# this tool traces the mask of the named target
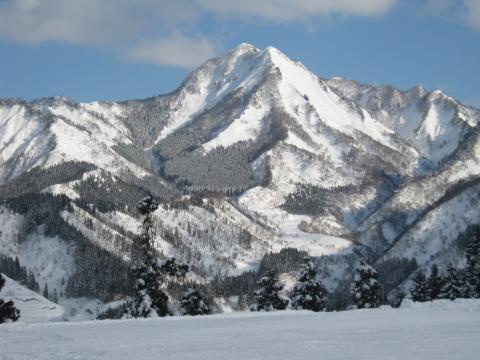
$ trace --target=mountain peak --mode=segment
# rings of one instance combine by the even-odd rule
[[[260,50],[254,46],[248,43],[241,43],[236,47],[231,50],[227,53],[227,56],[232,57],[237,57],[241,56],[245,54],[252,54],[252,55],[257,53],[261,51]],[[222,56],[223,55],[219,56],[222,57]]]
[[[280,55],[285,56],[281,51],[276,48],[272,46],[267,46],[263,51],[266,53],[276,55]]]
[[[420,97],[422,97],[428,94],[428,93],[424,87],[420,85],[417,84],[408,91],[415,96]]]
[[[244,43],[239,44],[234,50],[253,50],[258,51],[260,50],[253,45],[249,43],[244,42]]]

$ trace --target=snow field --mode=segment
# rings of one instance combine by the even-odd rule
[[[30,290],[4,275],[3,276],[6,281],[4,287],[0,293],[0,298],[6,301],[12,300],[16,308],[20,310],[20,318],[18,321],[22,323],[39,323],[51,321],[59,321],[64,314],[64,310],[62,306],[52,302],[39,294]],[[0,328],[0,339],[2,336],[2,332],[3,328]],[[1,357],[5,354],[0,354],[0,359],[4,359]]]
[[[374,310],[359,310],[334,313],[314,313],[303,311],[283,311],[272,313],[243,313],[197,317],[177,317],[140,320],[101,321],[73,323],[25,324],[8,324],[0,327],[0,346],[4,360],[106,359],[169,359],[173,360],[258,359],[266,360],[299,359],[358,359],[379,360],[390,359],[429,360],[477,359],[480,351],[480,300],[463,300],[452,302],[447,300],[421,304],[407,303],[406,307],[399,309],[382,308]]]

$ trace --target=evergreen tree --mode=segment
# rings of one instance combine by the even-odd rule
[[[439,270],[437,265],[433,264],[431,267],[431,273],[428,279],[427,285],[428,285],[429,290],[429,294],[430,300],[433,300],[438,299],[443,287],[444,280],[440,274],[439,276]]]
[[[185,315],[189,315],[193,316],[198,315],[206,315],[210,313],[210,309],[205,303],[201,294],[198,290],[189,288],[185,293],[181,300],[182,313]]]
[[[369,264],[366,258],[362,258],[358,267],[355,272],[350,290],[351,297],[357,308],[374,308],[379,306],[380,302],[378,277],[376,269]]]
[[[418,270],[416,274],[414,280],[414,286],[411,291],[412,300],[416,302],[422,302],[429,301],[430,299],[430,292],[425,274],[422,270]]]
[[[188,265],[184,264],[179,264],[176,260],[176,259],[172,257],[164,262],[161,266],[161,268],[162,272],[169,276],[179,278],[184,278],[189,269]]]
[[[54,288],[53,293],[51,297],[51,301],[55,303],[58,303],[58,296],[56,288]]]
[[[287,306],[289,301],[286,297],[280,294],[284,286],[278,281],[277,277],[277,273],[273,271],[266,271],[257,283],[260,288],[255,291],[254,296],[255,294],[256,303],[251,306],[251,311],[263,311],[284,310]]]
[[[406,297],[406,293],[399,287],[398,287],[394,290],[393,294],[393,298],[391,304],[392,307],[396,308],[400,307],[403,300]]]
[[[20,314],[19,310],[14,307],[14,302],[10,301],[5,302],[4,300],[0,298],[0,324],[3,323],[11,321],[13,322],[18,320],[20,316]],[[0,292],[5,284],[5,280],[2,275],[1,273],[0,275]]]
[[[302,309],[315,311],[316,312],[326,310],[327,292],[321,282],[316,280],[317,268],[310,258],[306,257],[303,264],[296,284],[293,289],[291,307],[300,310]]]
[[[469,293],[469,297],[476,298],[480,298],[480,225],[473,225],[468,228],[464,235],[469,241],[466,250],[466,259],[467,263],[466,272],[466,281],[468,288]]]
[[[153,226],[152,213],[158,208],[158,204],[152,197],[148,196],[142,200],[138,206],[139,213],[144,216],[141,233],[135,244],[132,258],[136,260],[132,271],[135,278],[135,293],[133,301],[129,306],[128,312],[130,316],[136,317],[165,316],[169,313],[168,308],[168,297],[162,289],[164,281],[164,275],[161,269],[161,265],[152,244],[153,230]]]
[[[249,309],[249,307],[247,301],[246,296],[244,293],[240,293],[238,296],[238,300],[236,305],[235,308],[236,311],[245,311]]]
[[[19,261],[18,256],[16,256],[14,262],[14,268],[13,273],[15,274],[15,278],[20,278],[21,266]]]
[[[466,278],[467,278],[466,271],[466,269],[456,269],[458,286],[460,290],[460,298],[468,298],[470,293]]]
[[[29,271],[28,276],[28,282],[27,287],[32,290],[34,291],[38,291],[37,290],[38,283],[37,283],[34,275],[32,271]]]
[[[48,299],[49,299],[49,295],[48,284],[45,282],[42,294],[43,296],[44,297]]]
[[[461,276],[459,276],[458,272],[451,263],[448,267],[447,276],[442,288],[440,295],[440,298],[445,299],[455,300],[455,299],[463,297],[464,285],[463,281],[461,280]]]

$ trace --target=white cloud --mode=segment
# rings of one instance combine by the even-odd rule
[[[464,22],[469,27],[474,30],[480,31],[480,0],[427,0],[421,10],[422,14],[441,16],[456,21]]]
[[[11,40],[23,43],[36,44],[48,41],[62,41],[77,44],[101,43],[123,33],[122,29],[128,28],[130,32],[136,33],[138,26],[133,18],[129,18],[123,15],[122,3],[120,2],[116,10],[112,3],[107,1],[96,1],[86,0],[82,1],[42,0],[24,0],[22,1],[7,1],[0,4],[0,34]],[[114,13],[120,17],[119,23],[110,15]]]
[[[478,0],[465,0],[465,5],[467,10],[466,15],[465,17],[468,25],[473,29],[480,31],[480,1]]]
[[[163,31],[169,27],[194,21],[198,13],[181,1],[169,0],[67,0],[7,0],[0,3],[0,36],[22,43],[37,44],[48,41],[60,41],[69,43],[85,45],[107,43],[114,41],[129,40],[148,31],[153,27],[157,30]]]
[[[246,22],[252,18],[260,18],[266,21],[296,21],[336,13],[347,15],[370,16],[380,15],[391,9],[398,0],[227,0],[0,0],[0,37],[15,42],[32,45],[53,41],[84,46],[92,46],[101,47],[119,54],[128,54],[131,59],[167,65],[190,67],[197,65],[207,58],[213,56],[220,47],[218,37],[215,41],[201,33],[202,21],[211,16],[227,20],[221,26],[227,29],[231,19]]]
[[[144,40],[130,50],[130,57],[135,60],[157,64],[178,66],[187,68],[191,68],[214,56],[218,47],[210,39],[203,37],[189,37],[179,33],[175,33],[171,36],[157,40]]]
[[[425,3],[421,9],[421,13],[429,15],[429,14],[442,15],[447,11],[451,10],[455,5],[459,1],[457,0],[426,0]]]
[[[398,0],[298,0],[294,1],[288,0],[265,0],[261,1],[255,0],[230,1],[220,0],[199,0],[199,4],[205,9],[218,14],[236,17],[244,17],[251,16],[264,18],[269,20],[288,21],[338,13],[349,15],[373,16],[382,14],[392,9]]]

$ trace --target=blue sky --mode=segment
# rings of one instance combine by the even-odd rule
[[[247,41],[258,47],[275,46],[290,57],[301,62],[321,77],[344,76],[362,82],[377,84],[389,84],[405,89],[419,83],[429,89],[439,88],[449,95],[466,103],[480,107],[480,0],[246,0],[240,1],[204,0],[0,0],[0,97],[18,97],[32,99],[44,96],[63,95],[79,101],[116,100],[147,97],[174,90],[191,70],[207,59]]]

